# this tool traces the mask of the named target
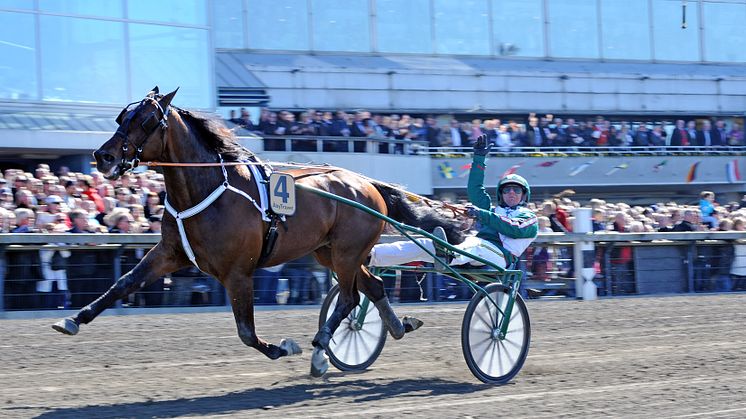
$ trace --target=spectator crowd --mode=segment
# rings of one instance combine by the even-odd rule
[[[0,176],[0,231],[4,233],[62,232],[75,233],[159,233],[164,210],[165,189],[162,175],[152,170],[136,173],[127,173],[115,181],[109,181],[96,171],[89,174],[71,172],[65,167],[53,174],[47,164],[39,164],[31,174],[17,169],[7,169]],[[643,206],[636,206],[593,199],[589,203],[592,208],[594,231],[608,231],[625,232],[746,231],[746,194],[740,202],[717,203],[715,193],[703,190],[697,205],[685,205],[672,202]],[[88,277],[99,278],[92,289],[81,288],[84,281],[78,281],[79,291],[72,291],[72,300],[61,301],[70,297],[64,258],[70,258],[70,251],[57,251],[52,248],[38,251],[39,259],[18,260],[0,268],[6,276],[6,300],[16,293],[36,292],[36,296],[50,301],[29,303],[24,307],[79,307],[105,290],[111,283],[111,273],[87,272]],[[322,275],[289,264],[279,270],[257,271],[258,303],[273,304],[280,278],[290,278],[287,301],[292,302],[318,302],[324,291]],[[537,213],[542,232],[571,232],[573,210],[581,206],[580,202],[572,200],[569,192],[546,201],[529,203],[528,207]],[[735,245],[726,260],[721,257],[718,263],[732,263],[734,279],[724,288],[741,289],[746,287],[746,245]],[[527,262],[535,279],[548,279],[551,246],[537,245],[527,251]],[[142,304],[158,305],[167,301],[159,297],[168,281],[161,280],[139,297]],[[612,264],[624,266],[615,271],[619,276],[629,277],[631,258],[622,245],[612,257]],[[186,297],[174,304],[189,304],[193,289],[201,287],[216,290],[214,282],[207,286],[197,278],[172,283],[171,289],[187,283]],[[130,269],[142,256],[142,250],[121,256],[128,259],[122,268]],[[31,281],[34,290],[12,290],[8,286],[22,286],[24,277]],[[82,259],[74,264],[78,270],[84,270],[96,264]],[[41,278],[29,270],[35,265],[41,267]],[[114,257],[97,251],[99,259]],[[111,267],[111,261],[98,260],[102,264]],[[199,272],[181,276],[198,277]],[[572,276],[572,272],[565,272],[565,276]],[[76,274],[69,272],[73,280]]]
[[[393,152],[408,154],[417,149],[406,146],[408,141],[425,141],[429,147],[471,147],[479,135],[486,134],[494,146],[494,151],[508,151],[517,147],[667,147],[698,146],[702,147],[745,146],[744,131],[740,124],[733,122],[729,128],[723,119],[694,121],[676,120],[672,129],[666,129],[663,123],[645,123],[613,122],[602,116],[577,121],[573,118],[566,119],[550,114],[543,116],[531,114],[524,121],[510,120],[506,121],[496,118],[465,121],[452,118],[447,125],[441,126],[433,116],[413,117],[407,114],[382,115],[360,110],[350,113],[340,110],[335,112],[310,109],[298,114],[284,110],[275,112],[262,108],[257,125],[253,122],[247,109],[242,107],[238,118],[233,110],[229,122],[265,137],[265,150],[275,151],[284,150],[284,141],[274,137],[283,136],[316,136],[365,138],[376,140],[402,140],[403,144],[396,145]],[[316,151],[315,142],[295,139],[292,143],[292,151]],[[324,151],[348,151],[345,141],[329,141],[324,143]],[[360,152],[365,151],[364,142],[355,143],[354,151]],[[379,152],[388,154],[389,148],[384,145],[380,146]]]
[[[631,206],[625,203],[612,203],[599,199],[590,199],[589,205],[592,211],[593,232],[604,233],[610,232],[634,233],[713,231],[746,232],[746,194],[739,202],[717,203],[715,194],[710,191],[701,191],[698,204],[684,205],[673,202],[655,204],[647,206]],[[706,246],[697,249],[694,262],[696,291],[721,291],[746,290],[746,244],[727,244],[720,247]],[[567,190],[551,199],[538,204],[531,202],[528,206],[538,214],[539,232],[572,232],[573,211],[582,205],[572,199],[573,191]],[[556,276],[574,277],[571,258],[567,248],[554,248],[550,246],[535,246],[528,251],[529,269],[534,279],[551,280],[550,271],[560,269],[558,260],[565,260],[564,272],[555,272]],[[604,273],[612,282],[612,292],[618,294],[631,294],[636,292],[635,287],[632,248],[628,246],[614,246],[609,256],[611,272]],[[595,267],[597,274],[601,273],[605,249],[597,248]]]

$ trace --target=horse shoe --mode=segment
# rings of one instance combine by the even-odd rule
[[[424,324],[424,322],[416,318],[408,316],[404,316],[402,319],[402,324],[404,325],[405,333],[408,333],[418,329],[420,327]]]
[[[313,377],[321,377],[328,371],[329,365],[329,359],[325,349],[319,347],[315,347],[312,355],[311,364],[311,370],[310,372]]]
[[[61,320],[52,325],[53,329],[61,333],[69,335],[75,335],[79,332],[79,327],[77,323],[72,319],[68,317]]]
[[[302,354],[302,348],[292,339],[282,339],[280,342],[279,348],[286,353],[286,356],[289,356]]]

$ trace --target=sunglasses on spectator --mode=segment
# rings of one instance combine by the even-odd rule
[[[506,186],[501,189],[501,193],[506,194],[512,192],[516,194],[519,194],[523,192],[522,188],[519,186],[514,186],[510,185],[512,186]]]

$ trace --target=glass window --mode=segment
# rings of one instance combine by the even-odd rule
[[[433,0],[436,50],[437,53],[444,54],[484,55],[490,54],[489,37],[488,5],[486,1],[468,0],[461,1],[447,0]]]
[[[244,48],[243,15],[242,4],[242,0],[225,0],[223,1],[212,1],[213,32],[215,45],[218,48]]]
[[[432,53],[431,30],[429,8],[429,0],[411,0],[403,2],[399,0],[376,0],[376,15],[377,49],[382,52],[407,53]]]
[[[39,10],[44,11],[68,14],[91,16],[98,16],[119,18],[123,18],[123,6],[121,1],[117,0],[99,1],[101,0],[67,0],[63,1],[55,0],[39,0]]]
[[[704,35],[704,52],[706,61],[731,62],[746,62],[746,52],[743,47],[746,43],[746,33],[743,28],[746,21],[746,4],[726,3],[704,3],[703,17]]]
[[[650,25],[648,0],[628,0],[621,2],[617,0],[602,0],[601,4],[602,58],[648,60],[652,58],[650,44]]]
[[[207,7],[204,0],[127,0],[129,19],[198,25],[207,25]]]
[[[33,100],[38,98],[37,92],[35,31],[34,14],[2,12],[0,16],[0,55],[3,59],[0,65],[0,98],[7,99]]]
[[[159,85],[163,93],[180,87],[175,103],[180,107],[212,108],[214,88],[211,83],[210,65],[212,54],[209,47],[207,30],[202,29],[140,24],[130,24],[130,48],[133,100],[139,99],[155,85]]]
[[[249,48],[256,49],[285,50],[306,50],[310,48],[308,33],[308,15],[307,0],[248,0],[248,20],[247,27]]]
[[[544,49],[543,0],[493,0],[492,6],[493,12],[494,43],[497,55],[506,56],[540,57],[545,55]]]
[[[116,22],[42,15],[40,21],[42,100],[120,104],[126,100],[126,85],[124,39],[124,23]]]
[[[699,20],[696,3],[690,1],[686,9],[687,28],[682,29],[682,2],[678,0],[653,0],[653,22],[654,54],[656,60],[687,61],[700,61],[698,37],[699,27]]]
[[[0,8],[5,9],[34,9],[34,0],[2,0],[0,3]]]
[[[548,2],[549,40],[549,55],[554,57],[575,58],[598,58],[599,54],[598,47],[598,32],[597,5],[596,0],[553,0]]]
[[[313,50],[322,51],[346,51],[363,52],[370,51],[370,38],[369,21],[368,0],[312,0],[312,6]]]

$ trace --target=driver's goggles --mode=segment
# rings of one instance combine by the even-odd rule
[[[501,193],[506,194],[512,192],[516,194],[521,194],[523,191],[521,187],[519,186],[508,185],[501,188]]]

